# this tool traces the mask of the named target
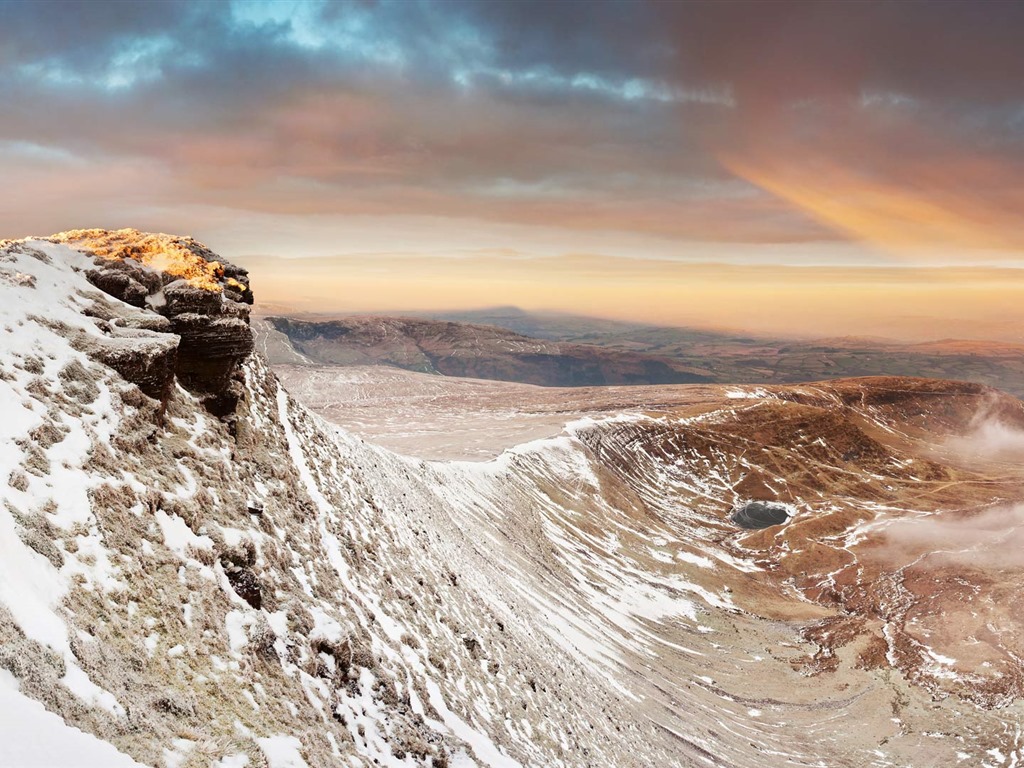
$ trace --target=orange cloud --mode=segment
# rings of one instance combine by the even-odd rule
[[[776,165],[734,156],[724,156],[721,161],[731,172],[790,203],[816,220],[852,238],[890,250],[900,252],[938,247],[1016,249],[1024,247],[1024,235],[1018,221],[1009,217],[998,207],[987,206],[981,196],[971,200],[958,190],[955,180],[948,180],[952,188],[940,189],[872,180],[834,162]]]
[[[1024,294],[1024,270],[991,268],[857,267],[803,267],[703,264],[617,258],[586,254],[552,258],[536,258],[498,253],[453,258],[396,253],[283,260],[270,257],[235,259],[250,268],[258,308],[268,313],[309,312],[329,315],[349,312],[394,313],[415,309],[444,310],[515,304],[529,310],[553,309],[588,315],[667,325],[743,329],[749,332],[804,337],[858,334],[922,340],[956,337],[1024,341],[1018,317]]]

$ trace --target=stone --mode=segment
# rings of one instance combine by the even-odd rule
[[[178,347],[178,339],[170,334],[141,330],[119,330],[118,334],[110,337],[83,335],[76,339],[76,345],[91,358],[112,368],[126,380],[138,386],[144,394],[165,404],[170,396],[175,378]]]
[[[53,236],[52,241],[66,243],[96,256],[87,278],[101,291],[145,312],[134,314],[98,307],[90,313],[109,321],[105,332],[124,339],[128,330],[161,332],[177,340],[172,351],[169,344],[93,344],[98,357],[127,379],[138,384],[147,393],[165,400],[174,387],[166,378],[169,364],[181,385],[200,398],[211,413],[222,418],[232,418],[242,393],[241,364],[255,348],[249,321],[250,305],[254,302],[246,269],[221,261],[210,249],[192,239],[144,233],[133,230],[77,230]]]
[[[86,273],[87,279],[98,288],[108,294],[117,298],[126,303],[140,308],[144,306],[149,293],[145,286],[124,272],[115,270],[103,269],[105,270],[91,270]]]
[[[259,609],[262,604],[262,592],[260,583],[254,572],[250,568],[242,566],[226,570],[228,580],[236,594],[254,608]]]

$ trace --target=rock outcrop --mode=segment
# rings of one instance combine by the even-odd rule
[[[90,282],[100,290],[141,311],[135,313],[108,305],[91,310],[108,324],[108,332],[121,343],[96,346],[96,357],[141,387],[146,394],[166,401],[175,378],[187,389],[201,398],[210,413],[225,418],[234,413],[242,390],[239,378],[240,364],[254,349],[248,314],[253,300],[246,270],[221,261],[210,249],[193,239],[128,230],[73,230],[48,238],[95,256],[92,268],[86,274]]]
[[[172,391],[175,375],[178,347],[178,340],[173,336],[163,333],[139,330],[135,331],[120,332],[112,336],[110,341],[88,343],[83,339],[80,347],[93,358],[117,371],[122,377],[135,384],[148,396],[165,403]]]

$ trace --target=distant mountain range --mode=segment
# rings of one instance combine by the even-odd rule
[[[869,375],[912,376],[974,381],[1024,397],[1024,345],[1006,342],[953,340],[907,343],[889,339],[854,337],[802,340],[761,338],[736,332],[663,327],[572,315],[531,313],[511,306],[490,309],[441,313],[413,313],[415,317],[267,318],[275,337],[270,349],[263,349],[273,362],[348,365],[383,364],[416,371],[555,386],[579,386],[608,384],[731,383],[785,383]]]
[[[270,328],[287,338],[265,349],[273,362],[307,362],[331,365],[385,364],[408,370],[449,376],[521,382],[546,386],[572,386],[699,383],[711,380],[706,376],[671,358],[591,345],[533,338],[493,326],[407,318],[373,317],[352,317],[320,322],[271,317],[266,320]]]

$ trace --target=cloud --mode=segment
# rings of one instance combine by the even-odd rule
[[[1024,503],[1009,503],[972,511],[943,511],[924,516],[896,520],[885,528],[876,553],[903,564],[917,560],[929,567],[940,567],[951,564],[977,570],[994,570],[1017,569],[1024,565]],[[1020,404],[1008,398],[993,398],[979,409],[963,434],[946,440],[946,448],[969,460],[983,459],[1016,462],[1024,458],[1024,431]]]
[[[927,101],[968,104],[1017,103],[1024,55],[1017,42],[1024,9],[1010,2],[981,6],[968,0],[933,3],[922,0],[898,0],[858,3],[808,4],[799,0],[784,0],[767,4],[752,0],[725,3],[660,4],[661,27],[674,41],[680,75],[730,84],[743,108],[753,113],[777,113],[798,102],[859,100],[866,93],[901,94]]]
[[[709,149],[731,171],[842,236],[906,256],[928,256],[935,248],[1019,250],[1024,244],[1024,230],[1018,213],[1024,203],[1016,180],[1024,170],[1024,125],[1017,85],[1024,74],[1024,55],[1012,32],[1024,22],[1024,8],[1007,3],[981,9],[977,4],[897,2],[819,4],[812,8],[798,2],[765,4],[725,3],[709,14],[700,6],[669,7],[679,25],[688,22],[685,40],[680,46],[680,70],[729,85],[734,94],[738,114],[724,133],[711,137]]]
[[[206,203],[244,212],[287,211],[292,215],[395,213],[583,229],[627,230],[680,241],[775,243],[856,239],[880,246],[1018,248],[1022,240],[1018,218],[1024,120],[1017,94],[1024,72],[1024,54],[1016,39],[1024,11],[1015,4],[941,3],[597,3],[583,11],[577,3],[378,2],[4,3],[0,34],[0,141],[28,143],[114,169],[158,166],[160,205]],[[41,200],[24,198],[0,216],[0,229],[16,227]],[[81,205],[56,183],[53,230],[65,226],[56,215]]]

